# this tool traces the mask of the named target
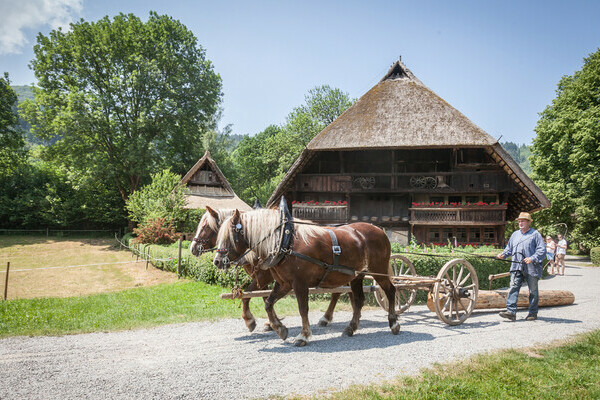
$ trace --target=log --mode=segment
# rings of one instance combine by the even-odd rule
[[[565,290],[539,290],[539,307],[548,307],[566,305],[574,303],[575,298],[572,292]],[[507,290],[497,290],[493,291],[483,290],[479,290],[475,309],[484,309],[505,308],[506,304]],[[518,298],[517,307],[527,308],[529,305],[529,294],[528,290],[521,290]],[[428,296],[427,306],[430,310],[434,311],[433,297],[431,293]]]

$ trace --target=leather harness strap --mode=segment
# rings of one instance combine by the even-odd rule
[[[354,276],[355,274],[355,270],[349,267],[345,266],[339,264],[339,260],[341,253],[341,249],[338,243],[337,238],[335,234],[332,230],[326,229],[330,236],[332,240],[333,264],[329,264],[322,261],[295,251],[290,251],[289,254],[294,256],[305,260],[318,265],[325,268],[325,272],[323,276],[319,282],[316,287],[318,288],[323,282],[329,274],[331,272],[339,272],[347,275]]]

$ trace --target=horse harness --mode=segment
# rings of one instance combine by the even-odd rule
[[[282,220],[280,245],[277,254],[268,261],[267,266],[268,268],[273,266],[280,262],[286,255],[294,256],[317,265],[325,269],[325,273],[316,286],[318,288],[325,280],[331,272],[339,272],[353,277],[357,271],[349,267],[339,264],[341,249],[335,234],[331,229],[326,229],[332,241],[333,264],[329,264],[323,261],[295,251],[291,249],[292,241],[294,230],[294,225],[293,218],[289,212],[286,200],[282,197],[280,204],[280,211]]]

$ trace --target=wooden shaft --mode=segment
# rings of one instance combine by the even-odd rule
[[[243,292],[242,291],[241,296],[233,293],[223,293],[219,296],[223,299],[245,298],[266,297],[271,294],[271,290],[257,290],[259,291]],[[348,286],[343,286],[335,288],[309,288],[309,294],[336,293],[347,293],[351,292],[351,288]],[[377,290],[378,286],[363,286],[363,292],[372,292]],[[287,295],[293,295],[295,291],[291,290]]]
[[[492,284],[493,280],[502,278],[510,276],[510,272],[505,272],[503,273],[495,274],[491,274],[488,276],[489,282],[489,290],[493,289],[492,288]]]
[[[7,266],[5,279],[4,292],[4,300],[7,300],[7,292],[8,282],[9,276],[10,262],[7,262]]]

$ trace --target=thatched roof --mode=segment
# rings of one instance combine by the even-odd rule
[[[200,208],[205,209],[207,205],[216,209],[228,209],[251,210],[251,207],[239,198],[235,193],[224,175],[210,155],[209,151],[206,151],[203,157],[199,159],[196,163],[181,180],[180,184],[187,186],[189,191],[186,208]],[[210,183],[205,179],[210,175]],[[203,172],[207,172],[210,174],[202,176]]]
[[[351,107],[320,133],[308,144],[307,149],[316,151],[321,150],[386,149],[393,148],[437,147],[467,147],[492,145],[497,141],[418,80],[401,62],[397,60],[379,83],[366,93]]]
[[[284,193],[292,182],[294,177],[312,157],[317,151],[379,149],[455,148],[475,147],[491,149],[497,158],[497,162],[503,161],[513,178],[523,191],[523,202],[526,206],[520,211],[532,211],[549,206],[549,201],[541,191],[492,137],[427,87],[404,65],[397,60],[382,79],[332,123],[310,141],[303,152],[290,169],[267,203],[267,207],[278,202],[279,197]]]

